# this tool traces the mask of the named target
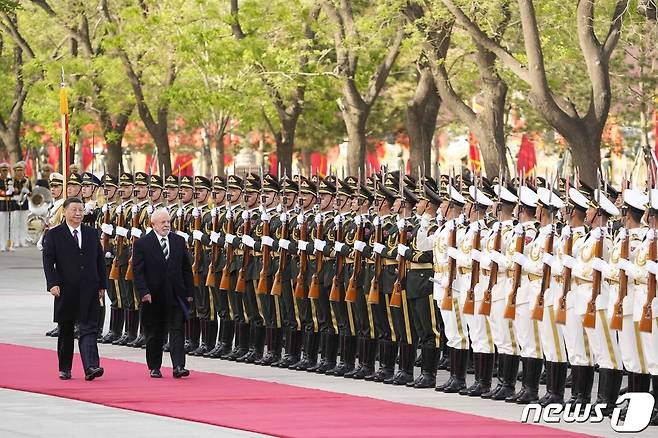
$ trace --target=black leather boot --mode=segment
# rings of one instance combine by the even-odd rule
[[[472,356],[474,375],[475,379],[473,384],[469,387],[466,387],[459,391],[459,395],[468,395],[471,391],[476,389],[479,385],[480,375],[480,354],[473,351]]]
[[[111,343],[114,345],[125,345],[129,338],[128,329],[129,331],[130,312],[126,310],[121,311],[123,318],[119,327],[120,335],[116,340]]]
[[[483,394],[490,391],[493,373],[494,363],[494,354],[479,353],[479,378],[475,387],[471,389],[467,395],[473,397],[479,397]]]
[[[497,354],[497,370],[495,374],[497,378],[498,382],[495,388],[491,389],[488,391],[481,394],[481,398],[489,399],[493,397],[503,386],[504,370],[505,362],[507,359],[507,354]]]
[[[468,360],[469,350],[452,349],[456,353],[455,358],[454,366],[455,368],[454,377],[450,385],[443,390],[443,392],[448,393],[457,393],[464,388],[466,385],[465,381],[467,364]]]
[[[604,368],[600,368],[596,404],[603,404],[607,405],[602,410],[602,414],[607,417],[611,415],[616,405],[616,401],[619,396],[623,375],[623,371]]]
[[[228,320],[223,318],[219,320],[218,327],[219,336],[218,337],[218,341],[213,348],[204,355],[204,357],[213,358],[219,358],[223,354],[222,350],[226,348],[226,331],[230,330],[227,322],[231,322]],[[231,332],[231,342],[233,335]]]
[[[538,403],[543,406],[546,400],[551,398],[553,391],[554,384],[552,375],[555,362],[545,361],[545,367],[542,376],[545,376],[546,393],[539,399]],[[540,385],[542,381],[540,378]]]
[[[117,318],[117,313],[118,313],[117,309],[110,309],[110,318],[109,331],[101,338],[100,343],[105,344],[111,344],[115,340],[116,340],[118,336],[116,332]]]
[[[282,340],[283,333],[281,329],[274,327],[268,327],[266,330],[266,337],[267,353],[262,357],[263,358],[255,363],[265,366],[270,366],[274,363],[280,360],[281,356]]]
[[[317,357],[319,345],[319,333],[309,331],[305,331],[303,335],[303,349],[302,358],[296,363],[293,364],[288,368],[300,371],[305,371],[317,364]]]
[[[374,365],[377,346],[377,339],[364,339],[364,355],[359,357],[359,362],[361,366],[359,372],[355,373],[352,378],[359,380],[365,379],[365,377],[374,373]]]
[[[539,383],[543,366],[543,359],[529,358],[528,357],[527,362],[529,369],[525,376],[525,380],[526,392],[517,399],[516,404],[525,404],[536,403],[538,400],[538,395]],[[590,388],[590,394],[591,392],[591,386]]]
[[[293,364],[298,362],[300,358],[302,343],[302,332],[292,328],[285,328],[285,355],[278,361],[272,364],[273,367],[286,368],[290,367]]]
[[[575,404],[581,404],[583,409],[585,404],[589,404],[591,401],[591,396],[594,378],[594,366],[582,366],[579,371],[578,382],[578,395]]]
[[[400,344],[400,363],[398,372],[393,377],[390,383],[397,386],[405,385],[414,380],[413,374],[415,351],[416,350],[414,345],[404,344]]]
[[[439,349],[434,347],[424,347],[422,351],[421,374],[419,378],[414,381],[413,386],[415,388],[421,389],[428,388],[434,388],[436,384],[436,373],[439,356]]]
[[[522,378],[521,380],[522,384],[520,391],[511,395],[504,400],[508,403],[515,403],[522,396],[523,396],[527,389],[525,383],[526,379],[526,375],[529,371],[528,358],[522,357],[521,356],[520,360],[522,364],[522,368],[521,372]],[[518,379],[518,372],[514,379]]]
[[[650,374],[633,373],[633,392],[650,392],[651,377]]]
[[[210,350],[207,344],[208,333],[207,320],[203,319],[199,319],[200,332],[201,340],[198,347],[188,354],[192,356],[202,356]]]
[[[339,340],[340,350],[340,361],[334,368],[327,371],[326,374],[341,377],[354,370],[357,344],[357,339],[355,336],[347,335],[341,335]]]
[[[337,357],[338,353],[339,337],[337,334],[327,333],[325,343],[323,348],[322,355],[323,360],[321,364],[313,371],[320,374],[325,374],[336,367]]]
[[[247,353],[240,357],[235,360],[238,362],[253,363],[262,358],[263,354],[265,338],[265,327],[253,324],[250,333],[250,340],[249,349]]]
[[[450,353],[451,347],[445,347],[442,351],[441,357],[438,363],[438,370],[448,370],[450,365]]]
[[[223,359],[234,361],[241,357],[248,352],[249,345],[250,331],[250,324],[243,322],[239,322],[241,323],[237,323],[235,337],[235,344],[232,350],[225,355],[220,357]]]
[[[573,365],[571,368],[571,395],[567,402],[565,403],[570,404],[575,404],[578,397],[580,388],[579,387],[579,379],[581,366]]]
[[[442,393],[445,389],[451,385],[455,377],[454,373],[456,369],[455,363],[457,354],[456,349],[450,347],[449,352],[449,363],[448,367],[449,371],[449,379],[442,384],[437,386],[435,390]]]
[[[568,364],[567,362],[546,362],[547,374],[547,395],[539,401],[540,405],[544,407],[555,403],[563,405],[564,403],[564,395]]]
[[[380,340],[378,343],[379,367],[378,370],[365,377],[365,381],[375,381],[380,382],[391,376],[393,374],[393,370],[391,366],[389,366],[390,349],[389,345],[392,344],[390,341]]]
[[[357,337],[357,355],[359,359],[358,363],[353,369],[349,371],[344,373],[343,377],[348,378],[352,378],[356,374],[360,372],[363,365],[363,359],[365,355],[366,343],[366,339],[362,337]]]
[[[520,360],[520,356],[516,355],[505,355],[503,367],[503,386],[496,393],[492,395],[491,399],[499,401],[501,400],[505,400],[510,396],[515,394],[516,381]]]

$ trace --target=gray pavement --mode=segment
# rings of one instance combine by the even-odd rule
[[[357,395],[422,406],[441,408],[516,422],[520,419],[523,407],[505,403],[436,392],[432,390],[418,390],[353,380],[224,361],[190,357],[187,364],[190,369],[319,389]],[[0,253],[0,342],[55,349],[56,341],[43,335],[52,327],[52,300],[45,290],[40,254],[36,249],[20,249],[13,253]],[[145,414],[141,414],[51,397],[38,396],[40,403],[31,402],[37,395],[10,391],[1,391],[0,400],[0,435],[8,436],[2,432],[5,425],[23,425],[14,436],[43,436],[47,430],[49,436],[68,436],[66,426],[51,415],[45,415],[75,403],[77,408],[93,410],[93,421],[89,420],[89,428],[97,424],[107,424],[109,428],[117,416],[121,416],[121,425],[146,422],[151,426],[144,428],[141,436],[162,436],[174,426],[175,430],[200,436],[209,431],[215,431],[219,435],[226,433],[225,429]],[[144,350],[107,345],[99,345],[101,356],[145,363]],[[599,424],[573,424],[561,423],[552,427],[600,436],[616,436],[607,420]],[[38,416],[40,423],[26,429],[24,421],[15,421],[16,418]],[[646,437],[655,436],[656,430],[651,428],[633,436]],[[437,380],[442,381],[449,377],[446,372],[440,371]],[[8,404],[15,407],[9,410],[4,407]],[[10,398],[12,402],[6,403],[5,398]],[[145,378],[148,370],[144,367]]]

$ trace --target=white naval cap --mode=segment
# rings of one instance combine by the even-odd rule
[[[519,194],[520,202],[526,206],[533,208],[536,208],[538,199],[538,195],[531,189],[529,187],[524,185],[519,188]]]
[[[479,189],[478,189],[473,185],[469,187],[469,194],[472,199],[479,205],[488,207],[493,205],[493,201],[484,193]]]
[[[655,210],[658,210],[658,189],[652,189],[651,192],[651,198],[650,207]]]
[[[63,178],[64,178],[62,174],[57,172],[52,172],[49,177],[49,181],[58,180],[63,180]]]
[[[570,203],[574,206],[579,208],[585,211],[589,208],[589,201],[585,195],[580,191],[573,187],[569,187],[569,199]]]
[[[462,206],[466,204],[466,201],[462,194],[455,188],[451,185],[448,185],[448,191],[449,197],[451,201],[462,205]]]
[[[502,200],[509,203],[516,203],[518,200],[517,196],[505,187],[499,184],[493,185],[493,189],[497,196]]]
[[[539,187],[537,191],[538,200],[546,207],[552,207],[557,209],[561,209],[565,206],[564,202],[560,199],[559,195],[543,187]]]
[[[625,204],[632,208],[642,212],[645,211],[648,200],[647,196],[641,192],[635,189],[625,189],[623,193],[623,200]]]
[[[605,193],[601,190],[597,189],[594,194],[593,201],[597,204],[605,211],[607,215],[611,217],[620,215],[619,209],[610,201]]]

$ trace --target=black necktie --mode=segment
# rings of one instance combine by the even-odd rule
[[[77,245],[80,247],[80,242],[78,236],[78,231],[79,230],[75,229],[73,231],[73,236],[75,240]]]
[[[163,253],[165,260],[169,259],[168,258],[169,252],[168,250],[167,239],[166,237],[162,237],[161,240],[161,245]]]

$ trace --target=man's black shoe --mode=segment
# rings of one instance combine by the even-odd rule
[[[92,367],[85,370],[85,380],[87,381],[91,381],[95,379],[96,378],[103,376],[105,370],[101,367]]]
[[[162,378],[162,374],[160,370],[158,369],[152,369],[154,370],[150,370],[150,377],[153,378]]]
[[[71,378],[71,372],[69,371],[60,371],[59,374],[59,379],[64,380],[70,380]]]
[[[177,366],[173,371],[173,377],[176,378],[186,377],[190,375],[190,374],[189,370],[186,369],[181,366]]]

